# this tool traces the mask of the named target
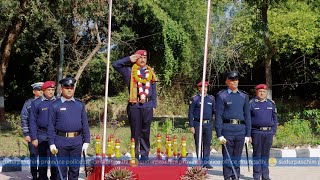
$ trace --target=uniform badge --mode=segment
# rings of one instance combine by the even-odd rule
[[[206,104],[213,105],[211,104],[213,103],[209,102]]]
[[[267,109],[274,109],[271,107],[267,107]]]
[[[253,108],[256,110],[260,109],[258,106],[257,108]]]
[[[42,111],[49,109],[47,108],[42,108]]]
[[[232,102],[227,102],[227,104],[232,104]]]
[[[66,111],[66,108],[60,108],[60,111]]]

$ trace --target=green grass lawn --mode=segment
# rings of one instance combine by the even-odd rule
[[[0,157],[7,156],[15,156],[13,157],[22,156],[27,156],[28,154],[27,144],[23,137],[18,135],[15,135],[9,131],[2,131],[0,135],[1,148],[0,149]],[[121,154],[126,154],[124,153],[130,152],[130,129],[127,125],[123,127],[120,127],[116,129],[111,128],[107,128],[107,136],[108,138],[112,132],[114,135],[114,139],[119,139],[121,147]],[[180,148],[181,140],[182,136],[186,136],[187,140],[187,152],[191,152],[195,151],[195,148],[193,136],[191,133],[181,132],[177,133],[172,133],[170,137],[171,137],[173,141],[173,135],[176,134],[178,139],[178,149],[180,152]],[[103,133],[102,129],[98,126],[90,127],[91,139],[90,145],[87,153],[90,155],[95,155],[95,138],[98,134],[102,140]],[[156,153],[156,134],[152,133],[150,138],[151,144],[151,153]],[[162,142],[163,146],[162,151],[165,151],[164,147],[165,137],[165,132],[159,131],[162,137]],[[101,149],[102,147],[102,141],[101,143]],[[106,151],[107,153],[107,148]]]

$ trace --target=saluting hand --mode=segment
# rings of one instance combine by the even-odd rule
[[[190,127],[190,132],[193,134],[195,134],[195,128],[194,127]]]
[[[32,143],[34,146],[35,147],[37,148],[38,146],[38,140],[36,139],[37,140],[33,140]]]
[[[137,60],[138,59],[142,56],[139,54],[134,54],[130,56],[130,61],[133,63],[135,63]]]

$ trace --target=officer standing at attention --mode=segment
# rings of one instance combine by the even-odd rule
[[[79,176],[80,163],[81,159],[81,153],[84,152],[86,156],[87,151],[90,141],[90,134],[85,104],[78,99],[74,98],[74,91],[75,93],[74,85],[76,81],[74,78],[68,77],[58,81],[61,85],[61,92],[62,96],[53,103],[50,108],[49,113],[49,125],[48,129],[50,149],[52,153],[57,155],[61,172],[63,176],[63,179],[73,180],[77,180]],[[57,176],[59,180],[61,176]]]
[[[131,138],[135,138],[135,150],[136,158],[139,159],[139,153],[141,156],[140,160],[144,161],[148,159],[150,148],[150,130],[151,122],[153,118],[153,114],[157,105],[156,78],[152,68],[146,65],[147,61],[147,50],[138,50],[135,54],[116,61],[113,63],[113,67],[123,76],[124,80],[127,85],[129,89],[129,102],[127,108],[128,117],[130,125],[131,133]]]
[[[209,84],[206,80],[204,88],[204,102],[202,128],[202,150],[201,155],[203,152],[203,157],[202,159],[203,163],[203,167],[210,169],[213,167],[209,164],[210,151],[210,147],[212,138],[213,120],[213,116],[215,111],[215,99],[212,95],[208,95],[207,92],[208,84]],[[199,82],[197,85],[200,93],[192,97],[189,107],[189,124],[191,133],[194,134],[195,143],[196,149],[196,154],[197,152],[198,154],[199,136],[200,119],[201,101],[202,86],[202,82]],[[197,153],[197,157],[200,157],[199,156]]]
[[[22,130],[24,137],[25,141],[27,141],[30,154],[30,159],[31,161],[30,166],[32,178],[33,180],[37,180],[38,179],[37,170],[38,172],[37,165],[37,161],[38,153],[35,147],[31,144],[30,131],[30,126],[29,117],[31,105],[32,102],[43,95],[43,92],[41,88],[43,84],[43,82],[38,82],[31,85],[33,89],[33,91],[34,97],[29,99],[26,101],[25,102],[21,111],[21,122]]]
[[[253,149],[253,176],[254,180],[260,180],[262,176],[262,180],[270,180],[269,173],[269,163],[270,149],[272,145],[273,137],[275,135],[278,123],[277,118],[277,112],[275,102],[267,98],[267,92],[268,88],[266,84],[260,84],[255,87],[256,91],[256,97],[250,101],[250,108],[252,124],[252,129],[251,134]]]
[[[227,84],[228,88],[219,92],[216,97],[216,120],[215,125],[217,136],[219,140],[222,144],[225,144],[230,155],[238,177],[239,179],[240,173],[240,161],[243,147],[244,143],[248,143],[251,135],[251,121],[249,105],[249,97],[245,92],[238,89],[239,75],[237,71],[231,71],[226,74],[226,79],[225,83]],[[232,167],[228,158],[226,150],[223,145],[222,150],[224,163],[223,164],[223,174],[225,180],[236,179],[234,174],[232,170]]]
[[[48,136],[47,132],[48,128],[48,114],[50,105],[56,100],[54,95],[55,91],[55,81],[46,81],[42,86],[43,96],[35,100],[31,103],[30,116],[30,134],[33,146],[37,148],[39,155],[39,179],[44,180],[48,179],[47,174],[48,165],[50,154],[49,146],[48,141]],[[56,167],[52,166],[50,167],[51,175],[50,179],[56,179]]]

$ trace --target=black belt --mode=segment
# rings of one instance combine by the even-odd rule
[[[205,123],[203,124],[210,123],[210,120],[208,119],[203,119],[203,121],[201,122]],[[199,122],[200,122],[200,119],[194,119],[194,121]]]
[[[226,119],[222,121],[224,122],[222,123],[231,124],[245,124],[245,122],[238,119]]]
[[[67,132],[57,131],[57,135],[64,137],[69,137],[72,138],[70,137],[75,137],[81,134],[81,131],[73,132]]]
[[[42,127],[38,127],[39,130],[47,132],[47,128]]]
[[[272,129],[272,127],[252,127],[261,131],[271,131]]]

